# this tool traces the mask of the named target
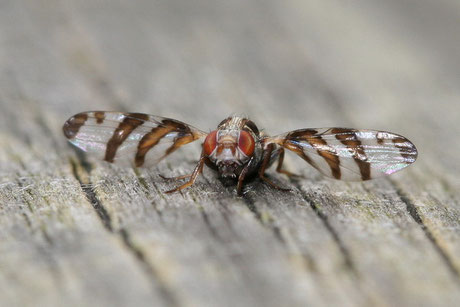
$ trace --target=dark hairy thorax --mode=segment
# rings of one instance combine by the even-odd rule
[[[233,116],[231,116],[227,118],[220,122],[217,128],[219,130],[244,130],[249,132],[255,135],[257,138],[260,137],[260,133],[258,128],[257,127],[254,122],[246,118],[239,117]]]

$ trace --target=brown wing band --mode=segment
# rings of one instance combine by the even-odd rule
[[[316,168],[316,166],[314,162],[303,150],[300,146],[295,144],[294,142],[287,140],[285,140],[282,144],[283,147],[294,152],[298,155],[303,159]]]
[[[104,122],[105,118],[105,112],[101,111],[98,111],[94,113],[94,115],[96,119],[97,124],[102,124]]]
[[[317,149],[318,154],[325,159],[329,166],[331,170],[332,174],[335,179],[341,179],[340,161],[339,157],[335,154],[329,151],[321,149]],[[310,141],[311,146],[316,146],[312,144],[317,144],[326,145],[327,147],[327,142],[319,138],[315,138]]]
[[[191,131],[190,127],[183,123],[175,120],[169,119],[164,119],[159,126],[152,129],[152,131],[145,135],[141,140],[139,144],[135,159],[135,165],[140,168],[145,162],[145,157],[149,150],[158,144],[164,136],[171,132],[178,132],[178,135],[175,139],[173,144],[166,150],[164,155],[158,158],[159,160],[173,152],[181,146],[193,141],[200,137],[200,135],[196,135]]]
[[[335,179],[341,179],[340,161],[339,157],[334,153],[325,148],[330,148],[329,147],[326,141],[318,134],[313,134],[315,135],[308,136],[304,139],[314,148],[315,148],[320,156],[325,159],[331,170],[332,174]]]
[[[349,149],[353,156],[353,158],[360,170],[361,178],[363,180],[367,180],[371,179],[370,172],[371,171],[370,167],[370,163],[367,162],[367,156],[362,146],[361,142],[356,135],[356,131],[352,129],[342,128],[333,128],[330,133],[336,134],[336,138]]]
[[[175,141],[166,151],[162,158],[170,154],[176,150],[181,146],[189,143],[197,139],[194,135],[190,134],[191,135],[187,135],[180,137],[178,137]]]
[[[128,113],[124,119],[119,125],[113,134],[107,145],[106,150],[105,156],[104,160],[108,162],[113,162],[117,151],[119,147],[126,139],[130,135],[134,129],[143,124],[149,118],[148,115],[139,113]]]
[[[150,132],[143,136],[138,146],[137,152],[135,158],[135,163],[136,167],[140,167],[144,164],[146,155],[149,150],[158,144],[161,139],[168,133],[172,131],[174,127],[168,126],[161,126],[153,128]]]
[[[306,154],[301,146],[295,143],[302,140],[307,140],[309,137],[318,133],[315,129],[300,129],[291,132],[287,135],[280,145],[281,145],[285,148],[294,152],[311,165],[316,168],[318,168],[313,160]]]
[[[402,137],[398,137],[391,140],[394,144],[399,150],[401,155],[404,159],[406,161],[409,163],[416,159],[417,155],[416,156],[415,146],[406,139]]]
[[[72,117],[66,121],[63,127],[63,131],[65,136],[69,139],[71,139],[75,137],[78,133],[80,129],[85,123],[88,119],[88,114],[86,113],[81,113]]]

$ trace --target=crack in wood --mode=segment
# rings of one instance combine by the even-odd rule
[[[140,184],[144,189],[146,193],[150,190],[148,185],[144,177],[142,177],[140,173],[138,168],[133,168],[134,173],[136,176]]]
[[[43,256],[42,258],[44,261],[52,277],[56,289],[62,290],[62,282],[61,273],[58,266],[58,263],[55,258],[54,255],[49,247],[53,247],[55,244],[53,240],[48,232],[46,228],[46,224],[41,223],[38,228],[40,234],[43,239],[44,245],[37,242],[34,245],[39,254]],[[35,231],[30,218],[25,212],[20,213],[23,217],[32,234]],[[21,180],[17,180],[19,187],[23,188],[24,193],[28,194],[33,200],[35,197],[29,189],[25,186]],[[29,210],[33,215],[34,211],[32,205],[28,199],[23,197],[23,201],[27,204]],[[45,198],[45,202],[49,205],[49,203]]]
[[[308,196],[302,189],[301,186],[297,180],[293,178],[289,178],[289,180],[298,190],[300,194],[304,200],[312,209],[321,221],[331,235],[334,241],[337,245],[342,255],[344,262],[345,267],[349,269],[349,271],[355,275],[355,277],[359,277],[359,275],[350,253],[341,239],[338,233],[330,223],[327,215],[323,212],[321,210]]]
[[[32,229],[32,224],[30,219],[27,214],[25,214],[24,212],[20,214],[23,216],[23,217],[26,223],[28,228],[31,229]]]
[[[286,244],[285,240],[282,235],[280,228],[272,223],[268,223],[264,219],[262,215],[256,206],[254,200],[247,195],[247,193],[243,193],[243,196],[240,197],[243,201],[245,205],[254,215],[257,221],[265,228],[270,229],[273,233],[276,239],[282,243],[282,244]],[[222,183],[222,186],[230,193],[230,189],[232,190],[236,187],[230,183],[226,180],[221,178],[216,179]],[[224,219],[231,229],[233,224],[228,220],[227,214],[223,214]],[[202,217],[208,226],[212,227],[206,214]],[[212,187],[211,182],[204,176],[206,182]],[[221,206],[222,208],[226,208],[218,199],[217,201]],[[217,235],[217,233],[214,234],[212,229],[210,227],[210,231],[213,236]]]
[[[152,282],[154,287],[158,290],[167,306],[175,307],[180,305],[172,292],[168,288],[160,277],[154,266],[147,261],[145,256],[141,249],[137,248],[132,242],[128,232],[124,228],[114,231],[110,215],[101,202],[93,190],[91,181],[88,179],[86,184],[82,178],[78,171],[78,163],[89,176],[92,169],[91,165],[86,160],[83,154],[77,151],[78,162],[72,159],[70,161],[72,168],[72,172],[74,176],[80,184],[80,186],[84,194],[95,210],[105,229],[112,234],[119,235],[124,245],[127,249],[135,258],[137,262],[147,274]]]
[[[224,241],[220,236],[215,228],[211,223],[209,217],[205,211],[203,207],[199,206],[198,208],[202,217],[204,221],[206,226],[211,234],[217,241],[224,242]]]
[[[24,186],[22,180],[18,179],[17,182],[18,186],[22,189],[23,193],[29,195],[30,199],[34,199],[34,196],[28,187]],[[22,199],[31,213],[34,213],[33,203],[28,199],[26,197],[22,197]]]
[[[146,178],[142,177],[142,176],[138,168],[133,168],[134,173],[136,176],[138,180],[140,185],[144,188],[144,192],[146,196],[150,194],[152,192],[151,189],[148,184]],[[157,203],[153,200],[152,199],[151,204],[155,211],[158,215],[161,223],[164,223],[163,218],[163,213],[158,207]],[[162,199],[166,200],[162,192],[160,192],[158,188],[155,184],[153,181],[151,186],[155,191],[158,196],[159,194]]]
[[[149,263],[146,258],[142,250],[134,245],[131,239],[129,233],[123,228],[118,231],[121,237],[125,247],[132,253],[148,275],[154,277],[154,285],[159,291],[163,299],[167,305],[172,307],[181,306],[172,291],[168,288],[160,277],[154,266]]]
[[[273,233],[276,239],[282,243],[285,246],[286,242],[281,232],[280,228],[273,223],[273,219],[272,221],[268,223],[264,219],[261,213],[255,204],[255,201],[249,196],[246,195],[248,194],[243,194],[242,198],[246,206],[254,215],[259,223],[266,228],[270,229]]]
[[[441,258],[451,274],[455,279],[458,285],[460,285],[460,272],[455,266],[453,261],[438,243],[436,239],[428,227],[424,224],[423,220],[417,210],[417,208],[414,203],[410,200],[408,196],[399,186],[394,180],[389,179],[389,180],[395,188],[396,193],[403,203],[404,203],[409,214],[412,218],[420,227],[423,231],[425,235]]]
[[[109,232],[113,232],[112,222],[109,214],[105,208],[101,203],[93,190],[91,181],[89,179],[86,184],[78,172],[78,166],[76,161],[71,159],[70,161],[72,168],[72,173],[79,183],[82,190],[85,196],[96,212],[100,219],[103,225]],[[85,160],[80,152],[77,152],[77,156],[79,160],[80,164],[88,175],[91,171],[91,167],[89,163]]]

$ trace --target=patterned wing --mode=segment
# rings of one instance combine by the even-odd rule
[[[415,162],[417,155],[417,150],[413,143],[404,137],[390,132],[369,130],[361,130],[345,128],[323,128],[321,129],[301,129],[266,139],[265,143],[275,143],[296,153],[323,174],[336,179],[354,181],[367,180],[391,174],[400,170]]]
[[[138,167],[151,165],[156,163],[169,154],[173,152],[181,146],[206,136],[206,133],[182,122],[173,119],[139,113],[130,113],[94,111],[80,113],[73,116],[66,121],[63,127],[64,134],[72,144],[90,154],[108,162],[120,164],[130,164]]]

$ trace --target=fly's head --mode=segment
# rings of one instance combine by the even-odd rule
[[[204,153],[215,166],[222,177],[235,177],[239,175],[244,167],[248,164],[255,151],[258,144],[256,144],[257,136],[251,129],[245,129],[245,122],[248,119],[235,118],[230,118],[225,120],[219,125],[217,130],[210,132],[204,141],[203,148]]]
[[[255,145],[255,141],[253,137],[249,132],[242,130],[215,130],[208,134],[203,145],[204,152],[212,163],[216,165],[219,173],[222,177],[236,177],[248,162],[254,153]]]

